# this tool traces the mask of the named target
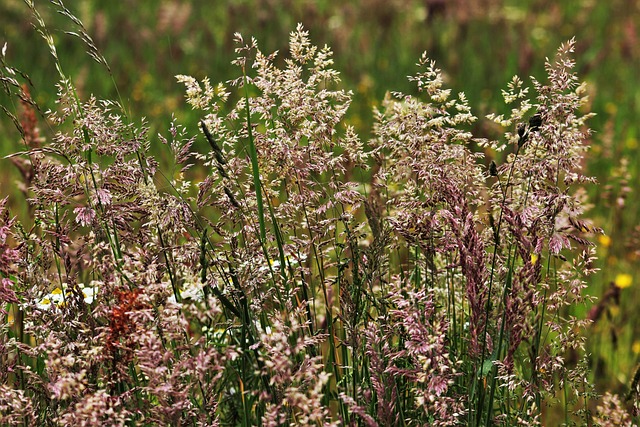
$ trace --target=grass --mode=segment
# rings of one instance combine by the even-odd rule
[[[30,72],[37,109],[18,103],[16,95],[27,96],[7,67],[4,76],[11,95],[1,103],[22,127],[23,146],[10,149],[31,152],[15,159],[30,203],[19,222],[3,218],[4,379],[0,408],[5,423],[114,424],[182,423],[267,425],[326,423],[469,425],[560,423],[619,425],[631,420],[625,405],[637,404],[634,376],[640,345],[633,327],[634,269],[638,249],[633,183],[638,177],[634,93],[618,82],[634,81],[622,65],[637,60],[626,10],[575,3],[545,10],[539,5],[487,3],[488,14],[442,15],[419,4],[356,11],[376,26],[350,26],[354,11],[345,6],[296,4],[277,21],[259,15],[244,22],[262,30],[260,51],[252,40],[236,39],[238,59],[229,67],[233,32],[241,28],[250,2],[208,12],[215,20],[203,27],[204,5],[163,5],[158,17],[158,50],[143,49],[151,24],[144,10],[110,9],[111,22],[89,3],[81,11],[67,11],[60,2],[37,7],[36,28],[49,38],[46,44],[29,39],[35,32],[18,31],[20,44],[54,55],[53,63],[31,63],[10,44],[5,65]],[[135,59],[111,68],[110,38],[100,36],[100,25],[113,25],[119,15]],[[180,105],[166,76],[193,73],[198,79],[182,76],[193,113]],[[555,57],[550,54],[561,43],[549,34],[571,38],[571,20],[586,28]],[[87,43],[48,32],[53,25],[96,37]],[[449,73],[443,74],[425,57],[413,65],[423,47],[430,47]],[[52,70],[61,80],[59,105],[51,103]],[[491,55],[494,39],[473,36],[500,31],[504,48]],[[337,55],[315,47],[310,38],[331,40]],[[236,78],[224,87],[201,81],[212,66],[214,81]],[[532,85],[510,77],[521,71],[537,76]],[[498,106],[497,88],[510,81],[504,105]],[[310,23],[311,37],[301,28],[288,37],[297,20]],[[102,64],[78,61],[86,47]],[[10,13],[23,14],[27,8],[3,4]],[[102,102],[87,95],[90,91],[118,102]],[[10,203],[14,211],[22,195],[15,190]],[[572,73],[587,75],[586,91]],[[204,55],[203,46],[227,53]],[[151,78],[149,63],[164,71]],[[56,111],[46,123],[37,113]],[[75,18],[77,12],[89,26],[89,33]],[[272,59],[257,52],[283,51]],[[83,64],[67,74],[67,62]],[[581,175],[598,177],[597,185]],[[183,31],[192,37],[174,40]]]

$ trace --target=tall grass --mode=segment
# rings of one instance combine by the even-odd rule
[[[424,54],[411,81],[418,87],[419,97],[391,91],[375,111],[371,139],[364,141],[343,121],[353,95],[340,87],[330,48],[314,47],[302,25],[291,33],[284,66],[237,33],[237,78],[218,85],[181,74],[176,79],[185,85],[187,102],[202,115],[199,128],[189,130],[172,120],[159,138],[175,161],[170,171],[161,170],[151,154],[147,124],[129,117],[120,102],[80,97],[57,54],[55,43],[34,5],[29,3],[60,74],[58,110],[43,114],[52,131],[45,142],[37,127],[37,106],[22,85],[27,78],[3,59],[2,81],[9,93],[23,99],[23,115],[5,109],[23,135],[25,150],[14,157],[22,173],[33,216],[32,224],[16,222],[0,204],[0,257],[2,312],[0,367],[0,423],[12,425],[544,425],[632,425],[622,397],[609,392],[601,400],[593,388],[584,350],[584,331],[590,321],[586,314],[585,277],[595,271],[592,237],[603,232],[584,218],[585,188],[595,183],[581,171],[589,145],[585,89],[574,73],[573,40],[564,44],[546,65],[547,80],[526,82],[515,76],[502,94],[512,113],[487,118],[504,129],[504,137],[495,141],[477,138],[469,130],[476,121],[465,96],[445,88],[441,71]],[[75,23],[94,58],[106,64],[81,24],[59,1],[55,5]],[[204,179],[191,182],[186,171],[196,163],[208,169]],[[504,155],[504,162],[488,162],[473,146]],[[627,398],[637,411],[637,380]]]

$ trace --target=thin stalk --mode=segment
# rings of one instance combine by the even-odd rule
[[[485,308],[485,322],[482,339],[483,343],[481,357],[479,366],[483,366],[485,360],[487,343],[486,336],[488,328],[488,321],[490,313],[490,300],[495,274],[495,269],[497,261],[498,244],[495,241],[490,274],[489,283],[487,295],[488,295],[487,302]],[[515,152],[513,161],[504,187],[503,198],[501,204],[504,205],[507,196],[507,192],[514,172],[520,148],[520,144],[518,144]],[[476,426],[480,426],[482,410],[484,405],[484,392],[481,392],[478,398],[476,414]],[[501,209],[496,229],[496,235],[499,235],[503,219],[504,209]],[[474,383],[472,387],[472,394],[474,394],[477,387],[478,375],[475,375],[474,379]],[[474,372],[478,372],[477,368]],[[471,411],[470,412],[470,416],[472,416]]]
[[[495,364],[492,368],[491,379],[490,392],[485,423],[486,427],[491,425],[492,410],[496,387],[497,375],[497,367]],[[510,247],[509,251],[508,264],[511,264],[507,272],[506,281],[501,300],[503,305],[506,306],[507,292],[511,289],[513,277],[512,278],[516,258],[515,253],[512,257]],[[504,339],[506,320],[506,307],[502,315],[499,337],[496,350],[495,351],[495,358],[498,359],[501,357],[502,347],[505,337]]]
[[[358,327],[360,319],[365,312],[361,307],[362,301],[362,286],[359,268],[359,252],[357,244],[354,244],[354,240],[352,237],[351,232],[347,224],[343,221],[345,225],[352,256],[352,287],[355,294],[353,299],[354,301],[354,319],[352,319],[352,325],[354,329]],[[357,385],[359,381],[358,374],[358,356],[355,348],[352,349],[352,361],[350,365],[352,370],[352,380],[353,396],[354,400],[357,399],[358,391]],[[343,363],[347,363],[348,358],[344,358]],[[356,333],[352,330],[352,334]],[[345,339],[346,337],[346,330],[345,332]]]
[[[158,234],[159,240],[164,256],[165,263],[171,284],[174,296],[177,303],[181,303],[181,296],[178,289],[175,276],[170,262],[170,248],[166,247],[163,237],[162,233],[158,225]]]
[[[260,177],[259,163],[258,162],[257,153],[252,131],[251,114],[249,102],[249,97],[247,85],[247,75],[243,66],[243,76],[245,96],[245,107],[247,118],[248,141],[249,145],[249,152],[252,168],[253,183],[256,195],[256,199],[260,232],[260,237],[263,242],[266,242],[266,231],[262,193],[262,187]]]

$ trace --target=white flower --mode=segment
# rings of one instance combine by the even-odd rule
[[[92,281],[88,287],[84,287],[84,285],[83,284],[79,284],[81,290],[84,297],[84,302],[87,304],[91,304],[94,300],[98,288],[97,286],[99,282],[95,281]]]
[[[64,305],[65,299],[64,290],[66,287],[66,283],[62,283],[62,288],[58,287],[49,293],[45,295],[38,301],[36,303],[37,308],[41,310],[49,310],[53,307],[60,307]]]
[[[51,308],[52,304],[50,299],[46,297],[44,297],[36,303],[36,307],[41,310],[48,310]]]
[[[68,285],[66,282],[61,284],[61,286],[56,288],[42,297],[41,299],[36,302],[36,307],[41,310],[49,310],[53,307],[62,307],[65,303],[66,299],[69,294],[68,289]],[[91,304],[94,300],[99,288],[102,284],[102,282],[93,280],[87,285],[80,283],[77,285],[83,295],[85,304]]]

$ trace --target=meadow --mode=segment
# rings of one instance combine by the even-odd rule
[[[638,125],[639,3],[623,1],[360,1],[356,2],[239,0],[234,2],[55,2],[0,1],[2,81],[0,242],[0,425],[604,425],[639,424],[640,324],[637,310],[640,250]]]

